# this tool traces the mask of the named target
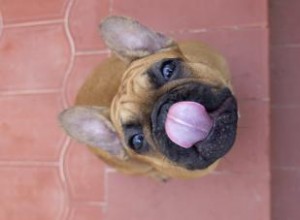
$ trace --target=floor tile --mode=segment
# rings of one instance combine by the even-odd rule
[[[268,177],[247,175],[212,175],[196,180],[183,181],[173,180],[166,183],[160,183],[150,179],[144,178],[123,176],[119,174],[110,174],[109,179],[108,209],[106,215],[106,220],[117,220],[121,219],[140,220],[167,219],[178,220],[187,219],[191,220],[206,219],[215,220],[219,219],[244,220],[264,220],[269,219],[269,214],[268,210],[269,204]]]
[[[300,1],[296,0],[271,0],[270,3],[270,20],[271,36],[271,40],[272,44],[278,45],[291,44],[300,44],[300,29],[297,27],[299,26],[300,14],[298,9],[300,8]]]
[[[58,93],[52,94],[15,96],[0,97],[0,103],[1,107],[0,112],[0,131],[1,135],[0,144],[0,160],[9,161],[23,160],[30,161],[49,161],[58,160],[60,150],[62,146],[62,142],[64,137],[62,131],[59,127],[57,117],[58,112],[61,110],[61,101]]]
[[[263,138],[264,136],[267,141],[268,137],[265,131],[269,129],[270,117],[270,104],[268,101],[250,100],[238,100],[239,112],[239,119],[238,126],[242,128],[249,128],[258,130],[262,132],[263,130]]]
[[[25,22],[32,21],[37,21],[55,19],[62,18],[65,10],[66,6],[68,0],[50,0],[52,1],[44,0],[27,0],[25,5],[22,0],[0,0],[0,11],[2,11],[5,23],[6,24]]]
[[[106,49],[101,39],[99,31],[99,25],[101,20],[108,15],[109,11],[109,0],[84,0],[86,1],[75,0],[71,12],[69,19],[70,29],[75,42],[75,46],[77,51],[88,50],[93,50]]]
[[[205,28],[210,28],[228,26],[242,26],[246,25],[265,26],[267,19],[267,1],[255,0],[246,0],[242,1],[236,0],[229,0],[225,1],[221,0],[206,1],[202,0],[189,0],[191,1],[179,0],[175,1],[169,0],[162,1],[158,0],[152,0],[151,4],[146,0],[140,0],[138,4],[133,0],[129,0],[125,1],[121,0],[114,0],[112,7],[113,14],[118,14],[130,16],[160,31],[168,31],[194,29]]]
[[[92,153],[88,150],[87,146],[73,142],[72,142],[68,149],[65,160],[65,172],[67,177],[68,183],[71,192],[71,197],[73,200],[88,201],[104,201],[104,167],[103,162]]]
[[[271,86],[272,94],[272,104],[276,106],[282,106],[299,105],[300,103],[299,81],[300,81],[299,67],[300,53],[300,48],[294,47],[296,48],[282,47],[273,47],[272,52],[271,61],[272,59],[271,67],[270,76],[272,87]]]
[[[99,55],[88,55],[76,56],[75,59],[74,65],[70,74],[67,79],[65,91],[68,102],[69,106],[70,105],[74,102],[76,95],[78,92],[80,88],[86,79],[88,75],[90,75],[96,67],[96,66],[100,64],[102,60],[106,58],[109,55],[105,54],[101,54]]]
[[[299,144],[300,140],[299,131],[300,119],[299,117],[300,107],[294,107],[288,108],[272,108],[272,159],[273,165],[277,167],[296,167],[300,168],[300,163],[299,159],[300,157]]]
[[[51,220],[58,219],[62,213],[65,205],[65,197],[57,169],[58,168],[38,167],[0,167],[0,185],[1,189],[0,194],[0,219],[11,220]]]
[[[217,171],[228,173],[234,172],[232,173],[262,174],[269,173],[270,167],[269,154],[270,156],[269,129],[269,103],[257,101],[244,101],[239,103],[241,119],[240,117],[239,121],[239,125],[237,133],[237,138],[235,143],[233,147],[229,153],[222,159]]]
[[[269,69],[268,62],[268,31],[265,29],[259,29],[256,28],[252,29],[224,30],[209,31],[196,33],[177,33],[173,34],[174,38],[180,41],[193,40],[198,40],[206,43],[220,51],[225,58],[227,59],[232,75],[234,87],[236,94],[240,99],[257,99],[264,100],[269,98]]]
[[[299,207],[300,189],[299,185],[300,179],[300,169],[292,170],[283,170],[279,169],[277,170],[273,170],[273,181],[272,194],[273,200],[272,209],[272,220],[282,220],[286,219],[293,220],[299,220]]]
[[[0,44],[0,73],[1,77],[0,86],[0,90],[47,89],[59,88],[61,84],[70,61],[70,51],[68,42],[64,30],[63,25],[50,25],[29,27],[5,29]]]
[[[74,205],[76,206],[72,208],[70,217],[67,219],[72,220],[103,220],[103,210],[101,206],[90,205],[86,205],[85,204],[81,205]]]

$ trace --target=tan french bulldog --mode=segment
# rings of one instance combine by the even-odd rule
[[[231,148],[235,140],[237,125],[237,103],[232,91],[227,64],[221,55],[206,45],[198,42],[176,43],[170,38],[154,31],[129,18],[116,16],[112,16],[105,19],[100,26],[102,37],[107,46],[113,51],[114,55],[102,63],[86,81],[79,92],[74,106],[61,113],[59,118],[63,127],[70,136],[86,145],[109,165],[124,173],[147,175],[162,179],[173,178],[192,178],[202,176],[212,171],[216,166],[220,158],[224,156]]]

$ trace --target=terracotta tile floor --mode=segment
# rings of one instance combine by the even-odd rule
[[[226,220],[270,220],[270,176],[269,131],[270,127],[269,112],[270,101],[269,86],[269,46],[268,13],[267,0],[188,0],[151,0],[84,0],[0,0],[0,137],[0,220],[118,220],[122,219],[133,220],[187,219]],[[82,145],[69,140],[59,127],[56,118],[57,114],[72,103],[77,90],[91,70],[100,62],[109,55],[98,34],[97,26],[100,20],[110,14],[123,14],[137,18],[142,22],[179,40],[188,39],[198,39],[208,42],[223,53],[230,63],[234,85],[239,100],[241,117],[237,141],[234,148],[222,162],[218,170],[208,177],[191,181],[183,181],[173,180],[166,184],[155,182],[145,177],[130,177],[119,174],[108,168]],[[298,97],[297,87],[293,87],[295,97]],[[291,163],[298,164],[296,157]],[[285,79],[287,84],[293,79]],[[290,57],[297,52],[291,51]]]

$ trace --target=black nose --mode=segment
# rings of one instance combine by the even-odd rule
[[[228,88],[218,88],[208,85],[197,83],[186,83],[188,84],[181,85],[171,90],[158,99],[154,107],[151,115],[152,127],[152,133],[153,137],[156,142],[159,149],[167,158],[188,169],[201,169],[206,168],[229,151],[233,144],[236,136],[237,120],[237,104],[236,100]],[[175,103],[181,101],[190,101],[197,102],[203,105],[214,120],[214,124],[207,138],[196,144],[192,147],[187,149],[180,147],[171,141],[166,134],[165,129],[165,123],[167,114],[170,107]]]
[[[208,164],[213,162],[226,154],[230,150],[234,143],[236,135],[237,127],[238,116],[237,112],[237,103],[235,98],[232,96],[222,103],[222,105],[211,114],[214,120],[214,125],[212,131],[209,135],[205,141],[195,144],[195,148],[196,147],[201,157],[206,160]]]

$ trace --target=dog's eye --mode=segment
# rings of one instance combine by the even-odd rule
[[[154,87],[154,88],[158,88],[171,81],[171,80],[175,80],[181,78],[186,74],[186,70],[184,68],[183,63],[181,58],[168,58],[159,61],[153,64],[146,72],[148,74],[150,82]]]
[[[164,62],[161,68],[161,72],[165,80],[169,80],[172,76],[176,68],[176,65],[174,61],[173,60],[169,60],[169,61]]]
[[[142,151],[142,150],[144,143],[144,138],[143,134],[137,134],[133,136],[130,141],[130,145],[134,150],[138,152]]]

